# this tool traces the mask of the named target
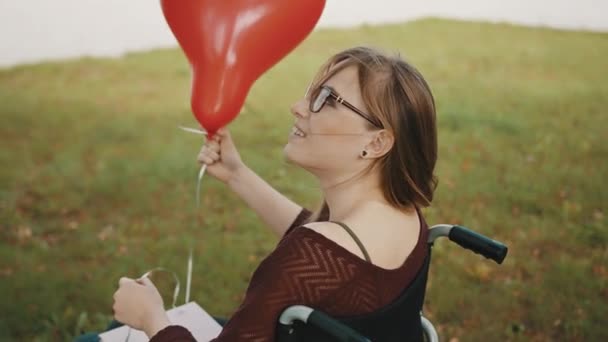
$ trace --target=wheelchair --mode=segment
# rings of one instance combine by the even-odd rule
[[[432,323],[422,315],[422,308],[424,300],[432,248],[437,238],[445,237],[463,247],[501,264],[507,255],[508,249],[504,244],[477,233],[463,226],[443,224],[430,227],[428,241],[429,253],[423,265],[413,281],[405,291],[391,304],[373,313],[351,317],[332,317],[318,310],[300,305],[290,306],[283,311],[277,324],[276,337],[277,342],[326,341],[362,342],[377,341],[395,342],[400,341],[422,341],[435,342],[439,341],[438,335]]]

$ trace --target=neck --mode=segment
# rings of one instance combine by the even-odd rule
[[[386,202],[381,190],[379,176],[373,171],[366,174],[359,173],[336,175],[326,175],[319,178],[321,187],[326,201],[330,210],[330,220],[335,221],[341,221],[351,213],[361,207],[364,203],[375,202]]]

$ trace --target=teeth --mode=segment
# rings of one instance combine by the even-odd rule
[[[305,137],[305,133],[297,128],[297,127],[294,126],[292,129],[292,133],[297,136],[301,137]]]

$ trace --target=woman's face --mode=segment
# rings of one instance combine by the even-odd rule
[[[318,113],[312,113],[309,109],[311,90],[309,94],[292,105],[291,111],[295,118],[295,122],[285,147],[284,152],[288,160],[314,173],[315,170],[339,170],[346,171],[354,167],[369,140],[370,131],[366,120],[347,107],[330,97]],[[357,67],[349,66],[337,73],[322,85],[332,88],[339,95],[363,112],[368,112],[363,102],[359,85]]]

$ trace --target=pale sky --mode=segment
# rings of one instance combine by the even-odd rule
[[[175,45],[175,41],[162,16],[158,0],[20,0],[16,1],[0,0],[0,67],[35,61],[91,55],[100,56],[114,56],[130,51]],[[534,26],[542,25],[570,29],[587,29],[608,31],[608,0],[422,0],[327,0],[327,4],[319,26],[350,26],[365,23],[399,22],[430,16],[460,19],[492,21],[501,21]]]

